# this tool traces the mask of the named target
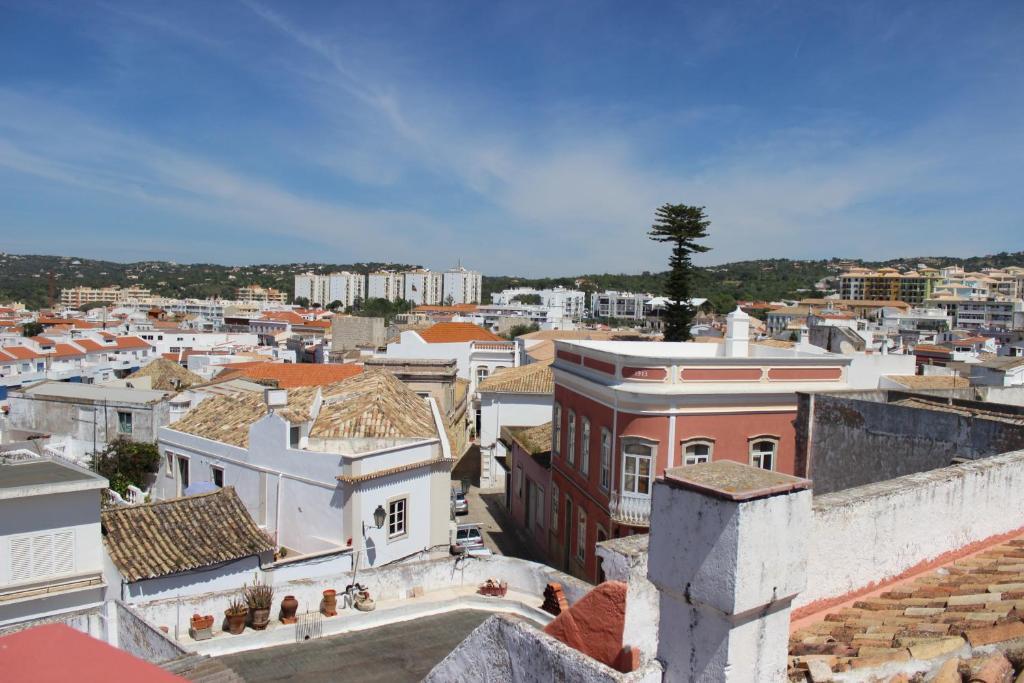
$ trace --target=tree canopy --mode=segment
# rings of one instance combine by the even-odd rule
[[[673,244],[669,262],[670,269],[665,287],[665,295],[669,299],[664,316],[664,337],[666,341],[686,341],[691,338],[690,329],[695,312],[690,303],[694,270],[691,254],[708,252],[710,248],[697,241],[708,237],[707,229],[711,226],[703,207],[679,204],[664,204],[655,211],[656,218],[648,234],[651,240]]]

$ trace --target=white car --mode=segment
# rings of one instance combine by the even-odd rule
[[[477,554],[473,551],[486,550],[485,546],[479,526],[475,524],[465,524],[457,526],[456,545],[460,547],[465,548],[468,553]]]

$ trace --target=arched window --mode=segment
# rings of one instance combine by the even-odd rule
[[[711,462],[712,460],[714,442],[709,440],[692,440],[683,442],[683,465],[692,465]]]
[[[586,476],[589,474],[590,459],[590,449],[591,429],[590,420],[586,417],[582,417],[581,440],[581,451],[580,468],[583,475]]]
[[[655,454],[655,445],[636,440],[624,440],[623,453],[623,469],[622,490],[623,494],[650,496]]]
[[[775,470],[776,455],[778,444],[778,439],[771,437],[756,437],[750,441],[750,466],[757,467],[768,470]]]
[[[602,489],[606,490],[610,490],[611,448],[612,450],[611,439],[611,434],[609,430],[602,428],[601,433],[600,466],[600,472],[599,483]]]
[[[561,447],[562,412],[561,405],[555,402],[554,407],[552,437],[552,454],[555,458],[559,455]]]
[[[570,409],[568,416],[566,453],[569,464],[574,465],[576,460],[576,415],[574,411]]]

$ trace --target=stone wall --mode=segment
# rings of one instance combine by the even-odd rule
[[[138,658],[156,664],[174,659],[187,654],[187,651],[166,635],[143,620],[122,602],[113,601],[114,609],[116,613],[117,637],[116,645],[122,650]],[[191,616],[190,612],[186,620]]]
[[[969,551],[972,546],[1005,534],[1018,533],[1024,528],[1024,508],[1016,504],[1024,487],[1024,454],[1023,450],[816,497],[813,503],[813,525],[809,542],[807,589],[796,598],[795,606],[820,606],[949,559],[953,555]]]
[[[359,347],[370,347],[377,348],[383,346],[385,342],[385,327],[383,318],[355,316],[334,316],[332,324],[332,351],[345,351],[355,349]]]
[[[1024,425],[957,414],[943,409],[942,405],[927,409],[897,405],[891,402],[914,395],[899,392],[868,391],[828,394],[798,394],[796,456],[796,472],[813,480],[815,493],[820,495],[948,466],[957,458],[976,459],[1024,448]],[[1019,407],[950,398],[953,405],[997,411],[1011,418],[1024,417]]]

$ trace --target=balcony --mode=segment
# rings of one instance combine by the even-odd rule
[[[609,503],[609,510],[611,518],[617,523],[634,527],[649,527],[650,522],[651,502],[650,496],[612,492]]]

